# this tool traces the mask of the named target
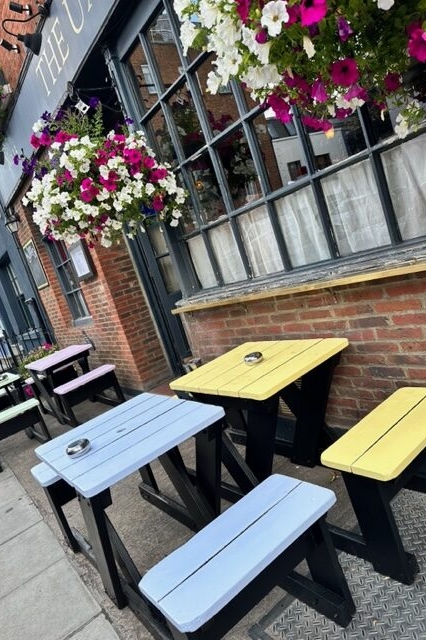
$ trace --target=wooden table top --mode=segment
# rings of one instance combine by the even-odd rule
[[[50,369],[60,367],[65,362],[71,360],[75,360],[88,354],[91,348],[90,344],[84,343],[86,344],[71,345],[41,358],[26,365],[27,369],[39,373],[44,373]]]
[[[170,388],[177,391],[259,400],[267,399],[347,347],[349,343],[346,338],[315,338],[309,339],[247,342],[220,356],[170,383]],[[263,361],[249,366],[244,361],[244,356],[257,350],[263,354]]]
[[[0,374],[0,389],[4,388],[20,379],[20,375],[14,374],[7,372],[6,373]]]
[[[112,486],[117,482],[160,456],[222,418],[225,412],[221,407],[155,394],[143,393],[36,448],[35,454],[82,495],[89,498]],[[72,458],[65,451],[69,444],[85,437],[92,443],[90,449],[79,457]]]

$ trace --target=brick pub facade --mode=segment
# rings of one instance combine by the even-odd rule
[[[424,164],[411,159],[424,156],[425,134],[421,132],[402,143],[393,135],[393,117],[382,126],[368,110],[362,110],[328,142],[322,134],[310,134],[297,125],[286,130],[256,106],[239,86],[212,97],[204,89],[210,59],[191,50],[185,60],[179,47],[177,22],[172,12],[172,2],[134,2],[127,12],[123,3],[114,2],[106,37],[97,33],[122,108],[148,135],[160,159],[171,162],[191,195],[180,230],[141,234],[135,243],[91,250],[94,275],[78,284],[90,315],[75,322],[45,243],[20,202],[28,185],[22,182],[9,201],[5,197],[3,205],[13,204],[21,218],[19,239],[23,247],[32,237],[50,284],[39,292],[60,345],[81,341],[87,335],[94,343],[93,363],[115,362],[120,380],[126,389],[147,390],[179,374],[177,359],[191,354],[205,362],[241,343],[252,340],[342,336],[350,340],[333,377],[327,419],[332,426],[351,426],[399,386],[426,384],[426,314],[426,177]],[[16,56],[0,50],[0,64],[9,82],[16,88],[19,70],[26,54],[23,50]],[[175,321],[181,321],[190,348],[176,347]],[[89,3],[78,3],[87,18],[94,15]],[[52,7],[64,22],[59,5]],[[50,17],[42,29],[46,39]]]

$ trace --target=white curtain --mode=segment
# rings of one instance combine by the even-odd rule
[[[322,182],[324,192],[327,202],[336,239],[341,255],[349,255],[356,252],[385,245],[390,243],[390,238],[387,228],[376,185],[369,161],[365,161],[351,166],[325,178]]]
[[[307,187],[283,198],[275,203],[278,213],[278,217],[291,261],[293,266],[299,266],[322,260],[328,259],[330,255],[313,194],[311,188]]]
[[[210,262],[202,236],[197,236],[188,240],[188,247],[192,262],[202,288],[205,289],[217,286],[217,280],[211,266]]]
[[[254,276],[258,276],[277,272],[283,270],[284,267],[280,256],[276,239],[274,235],[272,226],[265,206],[261,206],[248,213],[240,216],[238,219],[238,226],[243,239],[246,251],[252,266]]]
[[[232,283],[246,279],[246,274],[243,263],[238,250],[230,223],[226,223],[211,230],[209,234],[211,243],[221,270],[222,276],[225,283]]]
[[[417,237],[426,234],[426,164],[425,160],[426,150],[426,133],[382,154],[384,168],[392,200],[403,240]]]

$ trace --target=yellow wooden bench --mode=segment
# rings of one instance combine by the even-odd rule
[[[405,551],[392,511],[390,502],[403,487],[426,492],[426,476],[422,477],[422,468],[426,462],[426,388],[416,387],[406,387],[397,390],[323,452],[321,456],[321,464],[341,472],[359,524],[361,536],[334,526],[330,526],[335,545],[341,549],[369,560],[377,571],[407,584],[412,582],[418,570],[418,565],[414,556]]]

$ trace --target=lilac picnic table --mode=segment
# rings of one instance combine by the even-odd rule
[[[57,418],[59,422],[63,424],[67,422],[58,403],[50,396],[45,381],[47,380],[51,387],[54,388],[53,377],[54,372],[67,365],[78,362],[84,374],[89,371],[88,357],[91,348],[91,344],[81,344],[71,345],[28,364],[27,367],[43,401],[43,405],[46,410]]]

